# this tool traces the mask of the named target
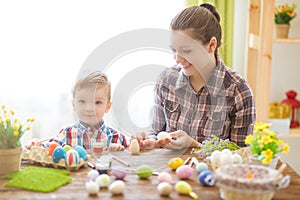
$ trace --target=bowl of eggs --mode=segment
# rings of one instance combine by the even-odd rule
[[[226,165],[222,166],[215,171],[215,183],[218,188],[219,186],[221,198],[227,200],[227,199],[234,200],[239,199],[250,200],[268,200],[272,199],[275,191],[279,189],[284,188],[288,186],[290,181],[290,176],[283,176],[280,171],[268,167],[256,165],[240,164],[233,165]]]

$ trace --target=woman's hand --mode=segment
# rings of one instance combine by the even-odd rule
[[[160,146],[164,147],[164,148],[177,150],[190,147],[197,146],[198,142],[197,142],[190,136],[185,132],[181,130],[177,130],[179,131],[171,132],[170,134],[173,139],[165,139],[159,140],[157,141]]]
[[[148,138],[147,134],[143,132],[139,132],[141,133],[137,133],[136,136],[132,136],[132,139],[137,139],[138,142],[140,146],[140,149],[144,149],[148,150],[152,149],[156,147],[156,140],[152,138]]]

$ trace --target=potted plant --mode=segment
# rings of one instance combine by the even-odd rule
[[[275,13],[274,11],[275,17],[276,33],[276,37],[279,38],[287,38],[290,26],[290,21],[297,16],[297,15],[296,11],[295,13],[296,5],[294,2],[290,7],[290,5],[286,3],[287,4],[277,4],[277,6],[275,6]]]
[[[269,128],[271,124],[267,123],[255,123],[254,128],[253,135],[248,135],[245,139],[245,144],[250,145],[250,147],[251,151],[254,156],[251,160],[257,164],[262,164],[267,165],[274,168],[276,167],[278,159],[278,153],[283,152],[283,153],[287,153],[290,149],[289,145],[283,142],[282,140],[278,139],[278,135],[273,131],[269,129]]]
[[[26,124],[24,124],[15,117],[15,112],[12,110],[7,110],[5,105],[2,105],[0,112],[0,164],[1,162],[0,169],[0,174],[4,174],[18,171],[20,166],[21,144],[20,139],[25,132],[31,129],[30,124],[35,120],[32,118],[28,118]]]

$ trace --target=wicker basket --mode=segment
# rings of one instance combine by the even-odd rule
[[[275,191],[288,186],[290,180],[284,185],[278,186],[281,182],[285,181],[284,177],[278,179],[280,173],[276,170],[268,167],[256,165],[242,164],[237,165],[225,165],[217,169],[215,173],[215,178],[216,184],[219,188],[221,197],[226,200],[240,200],[238,199],[247,200],[268,200],[272,199]],[[249,173],[252,176],[248,177]]]

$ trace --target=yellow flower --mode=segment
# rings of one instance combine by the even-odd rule
[[[29,125],[26,130],[30,130],[31,128]]]
[[[251,144],[251,143],[253,139],[253,135],[247,135],[245,139],[245,144]]]
[[[266,149],[268,150],[262,151],[262,155],[263,154],[265,158],[271,158],[272,160],[273,155],[273,151],[270,150],[270,149]]]
[[[16,113],[12,110],[10,110],[11,115],[14,115]]]
[[[276,135],[276,133],[268,129],[265,129],[264,131],[267,135],[271,137],[275,137]]]
[[[13,129],[14,131],[18,130],[19,126],[16,124],[13,125]]]
[[[278,143],[276,144],[280,146],[285,144],[284,143],[282,140],[281,140],[279,140],[275,143]]]
[[[2,106],[1,106],[3,110],[4,110],[6,106],[4,105],[6,104],[2,104]]]
[[[263,136],[262,138],[262,142],[263,144],[267,144],[272,142],[272,139],[268,136]]]
[[[13,133],[13,135],[17,137],[19,133],[16,129]]]
[[[289,145],[285,144],[283,147],[283,151],[282,149],[283,153],[285,153],[289,152],[290,148]]]
[[[262,163],[267,165],[271,163],[272,159],[273,158],[264,158],[263,160],[262,158]]]

